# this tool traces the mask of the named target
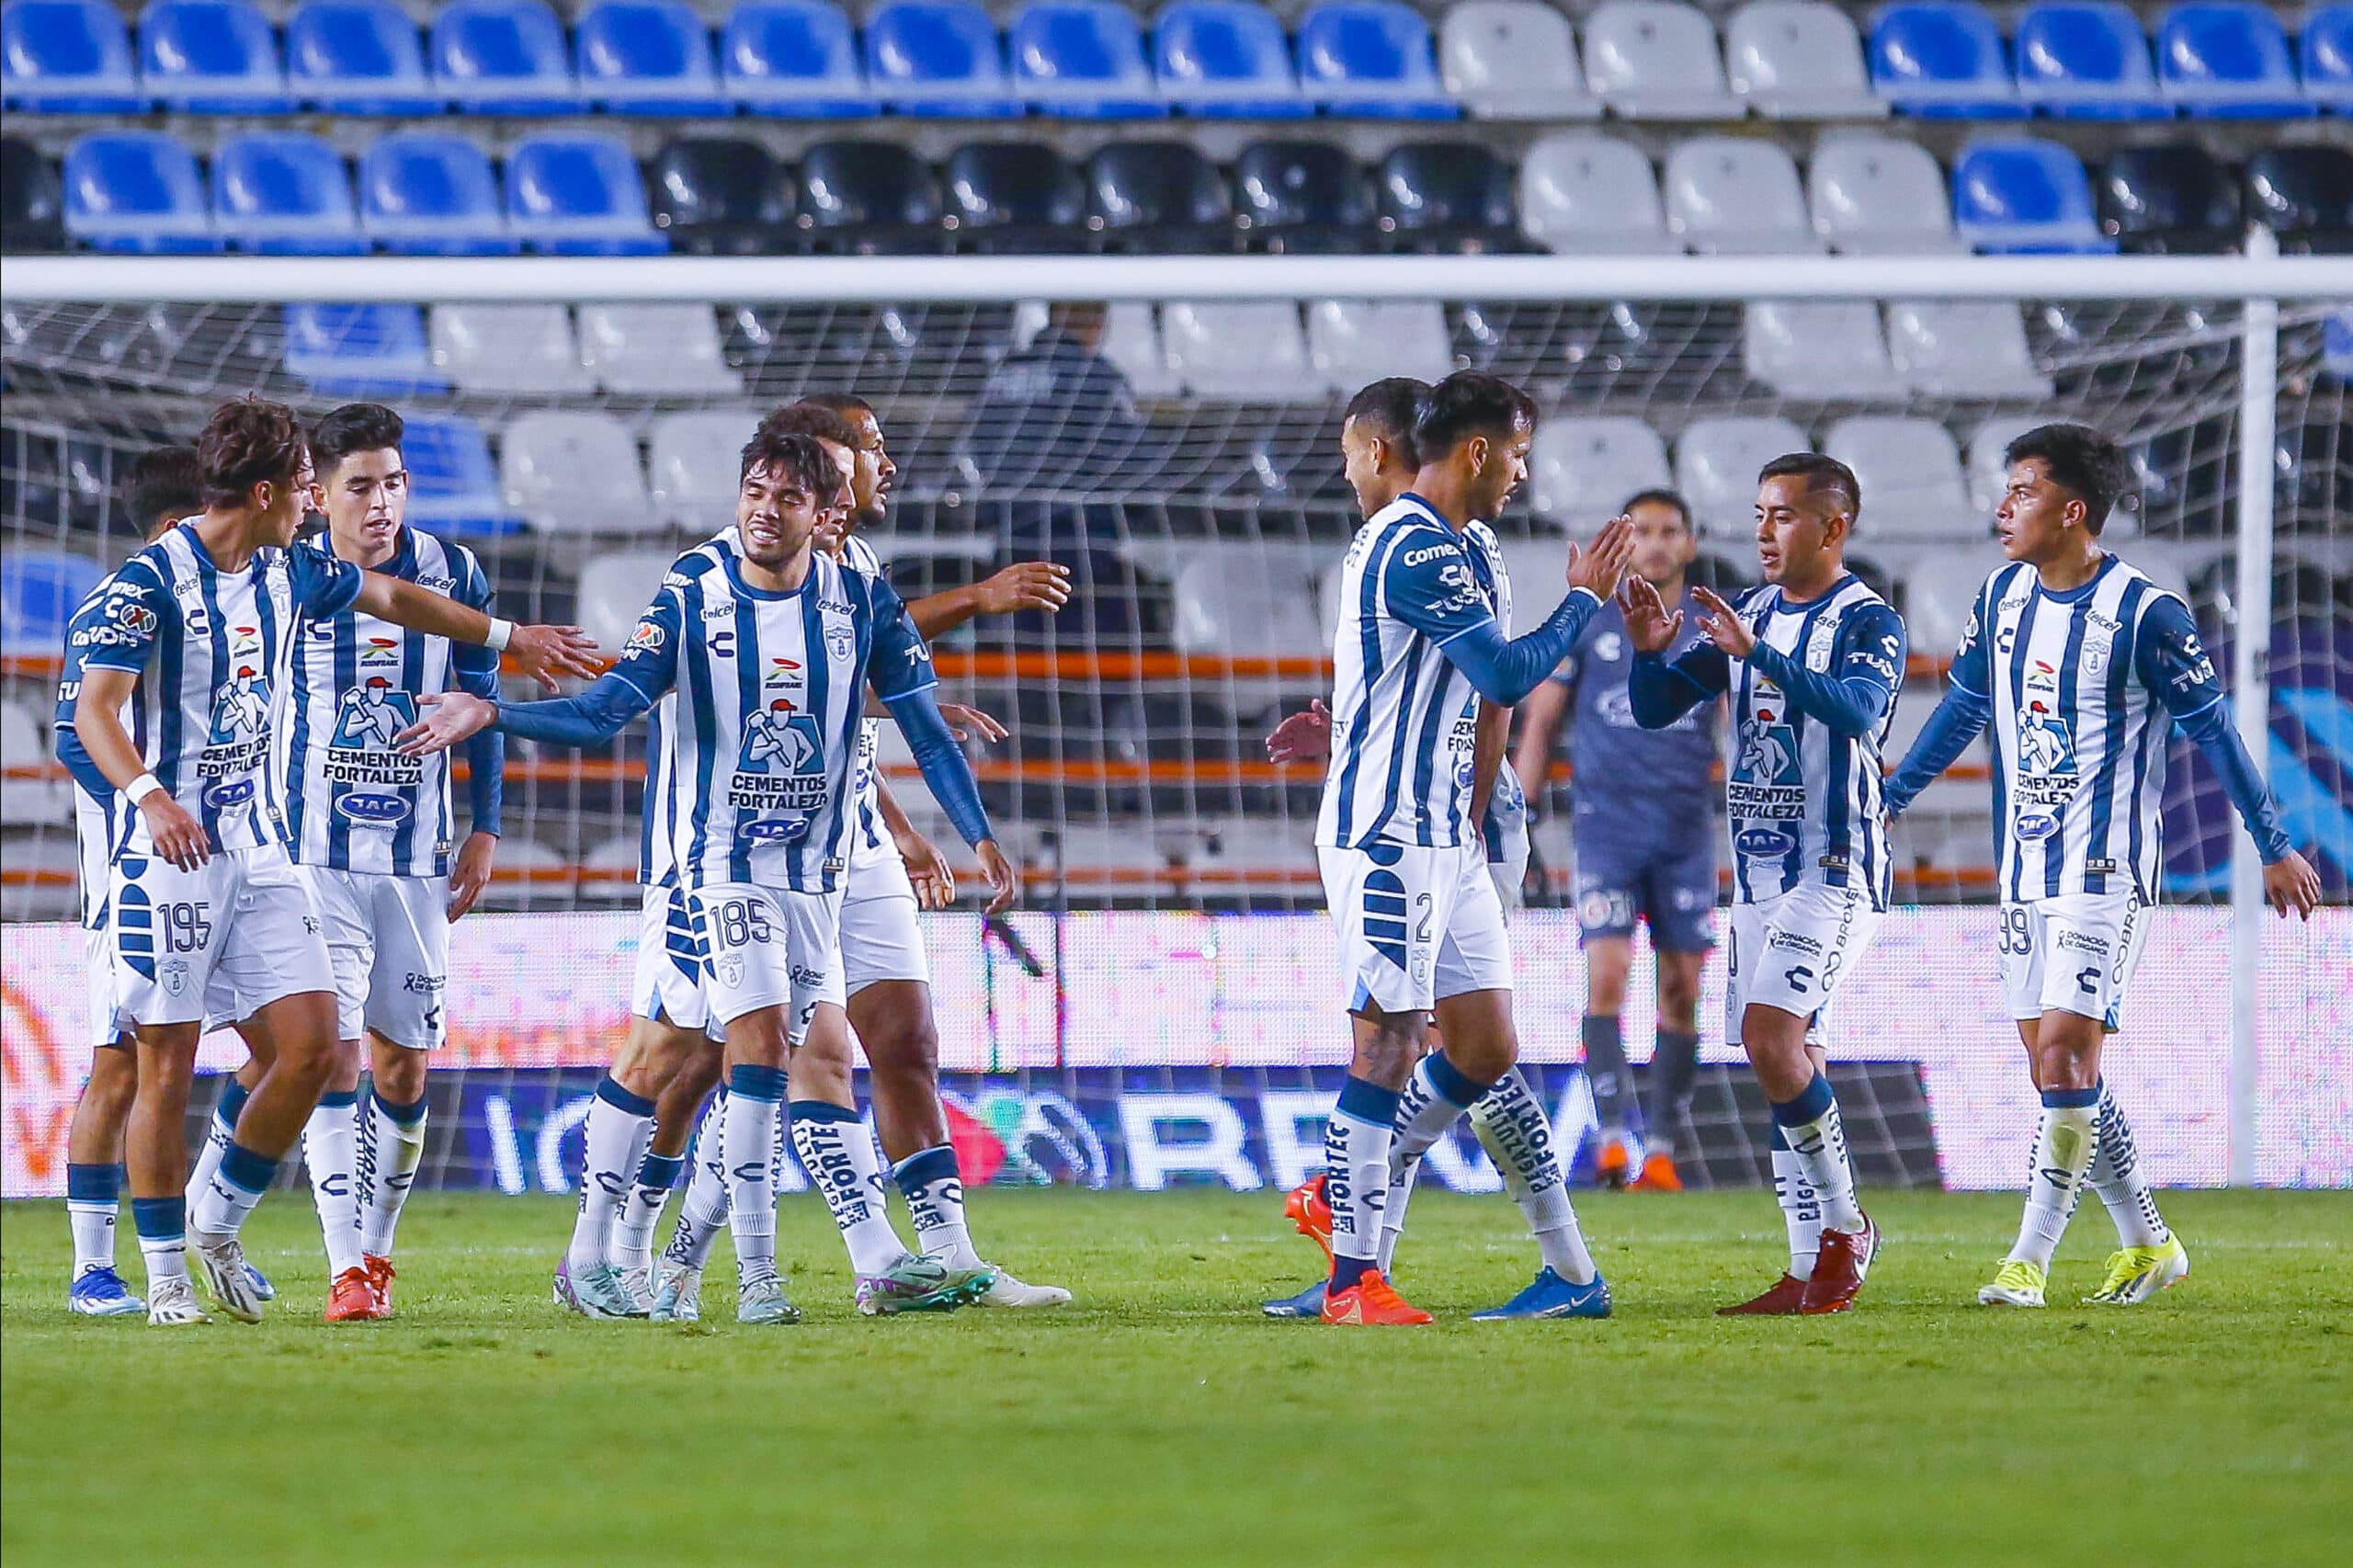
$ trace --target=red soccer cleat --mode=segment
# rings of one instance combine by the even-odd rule
[[[1650,1191],[1681,1192],[1684,1188],[1671,1156],[1664,1153],[1654,1153],[1645,1156],[1640,1174],[1632,1185],[1635,1189]]]
[[[1434,1323],[1433,1315],[1405,1301],[1378,1269],[1369,1269],[1355,1285],[1336,1294],[1328,1293],[1321,1315],[1324,1324],[1363,1326],[1416,1326]]]
[[[1596,1153],[1595,1166],[1597,1184],[1606,1187],[1621,1189],[1627,1187],[1631,1167],[1631,1151],[1621,1138],[1611,1137],[1601,1143]]]
[[[1316,1244],[1325,1256],[1327,1272],[1333,1260],[1332,1242],[1333,1217],[1324,1195],[1326,1176],[1320,1173],[1290,1191],[1285,1198],[1284,1215],[1293,1221],[1298,1231]]]
[[[390,1317],[392,1311],[392,1284],[396,1272],[390,1257],[366,1254],[363,1259],[363,1266],[369,1285],[375,1298],[379,1317]]]
[[[1761,1294],[1746,1301],[1717,1309],[1716,1316],[1750,1315],[1795,1315],[1801,1312],[1808,1287],[1806,1283],[1785,1272],[1775,1283]]]
[[[1800,1311],[1809,1316],[1847,1311],[1860,1290],[1865,1275],[1876,1253],[1878,1243],[1876,1229],[1866,1216],[1861,1232],[1844,1232],[1827,1229],[1822,1233],[1820,1250],[1813,1277],[1807,1283]]]
[[[335,1279],[324,1315],[327,1323],[376,1320],[383,1315],[364,1267],[354,1267],[346,1270]]]

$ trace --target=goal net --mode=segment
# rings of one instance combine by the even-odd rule
[[[1340,407],[1367,381],[1480,367],[1520,382],[1543,410],[1529,480],[1498,523],[1524,625],[1559,594],[1567,551],[1643,488],[1675,489],[1696,518],[1698,579],[1728,587],[1756,577],[1751,510],[1758,464],[1787,450],[1827,450],[1859,474],[1865,502],[1850,563],[1904,614],[1913,645],[1893,751],[1918,731],[1995,548],[1989,526],[2007,438],[2050,418],[2084,419],[2128,441],[2141,493],[2107,532],[2113,548],[2186,598],[2235,689],[2297,841],[2321,868],[2333,905],[2309,925],[2262,920],[2232,867],[2244,834],[2206,767],[2177,739],[2166,796],[2165,894],[2109,1077],[2131,1102],[2144,1156],[2168,1183],[2353,1181],[2353,917],[2345,907],[2353,846],[2353,312],[2301,288],[2250,304],[2241,262],[1881,263],[1529,262],[1519,259],[1290,262],[1006,261],[497,264],[217,263],[201,284],[58,282],[13,259],[0,318],[0,512],[6,518],[6,1192],[62,1191],[63,1128],[87,1061],[70,799],[49,737],[63,615],[139,541],[119,480],[142,449],[189,437],[221,398],[257,391],[314,415],[348,400],[385,401],[407,417],[408,520],[477,551],[510,618],[581,622],[616,650],[671,557],[732,520],[735,451],[762,411],[813,391],[854,391],[874,403],[899,474],[877,550],[910,601],[1037,558],[1065,563],[1077,591],[1063,614],[980,620],[939,642],[945,695],[1000,717],[1011,738],[972,750],[993,814],[1028,880],[1022,912],[990,924],[966,907],[925,922],[951,1111],[968,1176],[1005,1182],[1291,1184],[1320,1156],[1319,1119],[1348,1052],[1312,839],[1322,768],[1267,760],[1267,730],[1328,690],[1336,562],[1358,520],[1339,465]],[[578,1167],[577,1119],[624,1027],[635,937],[642,733],[597,754],[511,745],[498,877],[483,910],[458,926],[425,1183],[563,1191]],[[1832,1009],[1828,1036],[1865,1181],[2007,1187],[2024,1165],[2032,1094],[1995,980],[1994,845],[1984,752],[1976,749],[1896,827],[1898,909]],[[1577,758],[1563,750],[1540,781],[1526,906],[1513,917],[1523,1053],[1573,1137],[1594,1119],[1578,1042],[1586,998],[1568,824]],[[1710,960],[1699,1008],[1703,1072],[1678,1147],[1689,1181],[1753,1182],[1763,1166],[1763,1109],[1724,1035],[1722,964]],[[1639,937],[1623,1034],[1641,1079],[1656,1027],[1653,960]],[[917,825],[965,861],[887,725],[885,766]],[[1468,1135],[1432,1156],[1439,1181],[1476,1191],[1498,1179]],[[206,1042],[208,1070],[243,1060],[226,1033]]]

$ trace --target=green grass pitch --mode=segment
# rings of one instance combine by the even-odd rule
[[[2016,1224],[2013,1197],[1877,1194],[1872,1205],[1890,1245],[1858,1311],[1845,1318],[1719,1322],[1709,1312],[1774,1274],[1782,1237],[1768,1193],[1584,1198],[1579,1208],[1620,1302],[1614,1322],[1472,1326],[1462,1318],[1524,1283],[1534,1257],[1506,1201],[1425,1193],[1398,1273],[1438,1328],[1355,1332],[1261,1319],[1258,1298],[1307,1278],[1312,1251],[1279,1217],[1279,1195],[988,1192],[974,1195],[981,1236],[1017,1272],[1073,1286],[1080,1304],[1055,1314],[866,1321],[850,1313],[845,1259],[814,1200],[787,1201],[779,1238],[804,1325],[739,1329],[723,1244],[706,1297],[722,1320],[693,1328],[580,1322],[551,1308],[547,1287],[568,1203],[420,1194],[404,1223],[399,1321],[327,1329],[314,1225],[302,1193],[274,1194],[248,1234],[283,1291],[269,1323],[174,1331],[69,1318],[61,1305],[68,1242],[58,1204],[9,1204],[0,1221],[0,1547],[8,1563],[448,1564],[891,1563],[1022,1564],[1803,1564],[2344,1562],[2353,1500],[2353,1193],[2173,1194],[2167,1210],[2193,1252],[2192,1278],[2144,1309],[2072,1305],[2097,1279],[2110,1232],[2095,1205],[2078,1218],[2043,1312],[1992,1312],[1971,1304]]]

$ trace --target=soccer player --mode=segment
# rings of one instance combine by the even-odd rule
[[[1479,699],[1507,709],[1547,676],[1614,587],[1631,548],[1624,521],[1612,522],[1589,552],[1571,552],[1569,594],[1536,632],[1507,641],[1496,619],[1496,585],[1481,550],[1464,548],[1463,527],[1495,516],[1525,473],[1536,411],[1524,393],[1492,375],[1462,371],[1438,384],[1417,408],[1412,443],[1419,461],[1415,483],[1360,528],[1344,560],[1330,759],[1317,837],[1327,898],[1338,932],[1355,1039],[1350,1069],[1327,1130],[1324,1199],[1330,1212],[1333,1267],[1321,1315],[1326,1324],[1418,1324],[1432,1319],[1396,1294],[1380,1264],[1384,1205],[1433,1141],[1506,1076],[1517,1056],[1509,1006],[1511,973],[1503,915],[1472,816],[1479,787]],[[1497,1315],[1603,1315],[1608,1295],[1584,1246],[1554,1162],[1543,1190],[1515,1190],[1545,1254],[1537,1282]],[[1448,1046],[1421,1059],[1422,1038],[1435,1010]]]
[[[1790,1238],[1790,1266],[1771,1288],[1723,1314],[1824,1313],[1847,1310],[1859,1293],[1877,1247],[1877,1233],[1859,1206],[1837,1106],[1818,1041],[1819,1019],[1839,977],[1859,960],[1886,908],[1893,884],[1881,805],[1881,750],[1891,725],[1905,657],[1905,631],[1896,612],[1844,567],[1844,553],[1860,511],[1859,484],[1845,464],[1817,453],[1776,458],[1761,470],[1756,512],[1763,584],[1734,608],[1706,588],[1694,589],[1705,643],[1666,660],[1684,621],[1646,578],[1630,580],[1621,607],[1636,656],[1627,680],[1633,718],[1645,729],[1663,729],[1697,706],[1730,691],[1736,750],[1727,776],[1728,824],[1733,857],[1727,1032],[1740,1039],[1772,1110],[1775,1179]]]
[[[2006,485],[1995,517],[2006,563],[1982,586],[1950,671],[1949,688],[1886,790],[1890,813],[1899,813],[1983,732],[1991,731],[1993,805],[2001,903],[2000,975],[2042,1105],[2017,1244],[1977,1298],[1982,1304],[2042,1307],[2054,1251],[2087,1181],[2108,1208],[2120,1239],[2094,1302],[2136,1305],[2187,1276],[2189,1263],[2139,1168],[2128,1119],[2099,1075],[2105,1039],[2116,1030],[2159,888],[2161,814],[2170,729],[2178,724],[2212,765],[2263,857],[2266,898],[2283,916],[2292,908],[2308,918],[2321,892],[2317,873],[2291,845],[2274,802],[2232,722],[2231,710],[2185,604],[2101,546],[2101,529],[2130,479],[2118,444],[2083,425],[2050,424],[2022,434],[2006,449]]]
[[[448,745],[495,721],[511,733],[576,746],[608,740],[671,689],[680,692],[676,726],[665,735],[676,871],[686,889],[712,1017],[725,1029],[729,1092],[720,1133],[739,1270],[738,1322],[759,1324],[798,1321],[775,1266],[775,1165],[790,1045],[804,1036],[839,955],[840,900],[855,805],[851,787],[863,690],[869,682],[904,728],[925,776],[1006,903],[1017,883],[993,836],[970,767],[936,705],[928,649],[888,585],[842,568],[813,549],[820,512],[840,482],[835,460],[813,437],[759,432],[744,450],[737,516],[738,550],[689,551],[673,569],[614,670],[573,699],[505,707],[460,693],[439,698],[403,743],[405,750]],[[586,1179],[622,1187],[642,1159],[652,1108],[646,1105],[623,1148],[604,1148],[592,1120]]]
[[[470,742],[471,831],[457,841],[446,756],[405,757],[392,744],[415,720],[418,697],[454,688],[496,699],[498,654],[488,647],[408,630],[353,607],[314,619],[290,651],[291,720],[276,732],[288,798],[287,832],[294,861],[324,931],[336,995],[338,1059],[303,1134],[303,1153],[326,1241],[331,1290],[324,1315],[329,1323],[381,1318],[392,1312],[393,1233],[426,1142],[426,1053],[444,1039],[449,924],[466,914],[489,881],[499,829],[504,738],[492,731]],[[401,415],[381,404],[358,403],[334,409],[312,429],[311,445],[329,551],[337,559],[492,615],[490,584],[471,551],[404,524],[407,488]],[[371,1084],[364,1110],[357,1097],[364,1037]]]
[[[1631,714],[1625,679],[1633,656],[1621,610],[1613,603],[1595,617],[1559,671],[1522,705],[1523,728],[1517,750],[1518,776],[1540,784],[1533,798],[1540,803],[1556,739],[1565,726],[1575,772],[1571,790],[1579,936],[1587,965],[1584,1046],[1599,1128],[1596,1172],[1606,1185],[1621,1186],[1634,1174],[1626,1114],[1630,1083],[1620,1020],[1637,920],[1648,921],[1656,970],[1657,1023],[1638,1187],[1679,1191],[1673,1145],[1688,1108],[1699,1046],[1696,1017],[1702,966],[1711,945],[1717,883],[1713,794],[1717,753],[1715,708],[1688,711],[1662,731],[1644,730]],[[1672,490],[1645,490],[1623,506],[1636,541],[1631,571],[1686,617],[1691,639],[1702,612],[1686,580],[1698,549],[1688,506]]]
[[[332,1065],[335,1028],[328,959],[314,911],[282,844],[280,781],[271,764],[272,733],[293,650],[309,619],[352,607],[444,637],[505,645],[534,673],[587,672],[588,642],[576,629],[516,627],[293,542],[309,469],[303,433],[291,410],[252,397],[221,405],[198,441],[205,509],[131,558],[76,627],[91,635],[80,692],[63,719],[116,794],[110,888],[117,1002],[135,1027],[140,1062],[126,1161],[148,1276],[151,1324],[205,1322],[186,1267],[189,1231],[213,1297],[233,1318],[257,1322],[263,1301],[248,1274],[237,1233],[314,1107]],[[233,1138],[192,1205],[182,1189],[188,1168],[183,1123],[196,1047],[216,974],[273,1051],[271,1065],[237,1116]],[[121,714],[135,694],[143,742],[134,742]]]

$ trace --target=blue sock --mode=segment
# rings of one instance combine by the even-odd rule
[[[251,1090],[240,1081],[232,1077],[220,1096],[214,1109],[214,1119],[222,1126],[233,1131],[243,1108],[250,1098]]]
[[[1388,1164],[1401,1094],[1353,1074],[1346,1080],[1327,1125],[1325,1196],[1333,1215],[1334,1270],[1329,1290],[1335,1293],[1353,1287],[1377,1262],[1389,1177]]]
[[[68,1204],[102,1204],[110,1210],[119,1204],[123,1168],[119,1164],[82,1165],[70,1163],[66,1166]]]

